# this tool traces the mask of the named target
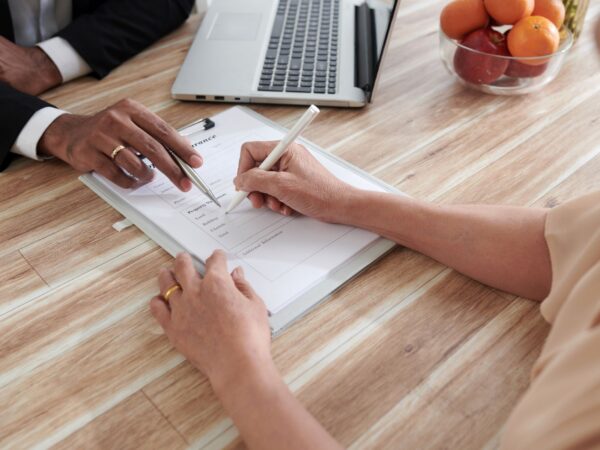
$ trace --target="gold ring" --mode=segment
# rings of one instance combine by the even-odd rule
[[[126,147],[122,145],[119,145],[113,150],[111,156],[112,160],[115,160],[117,156],[121,151],[126,149]]]
[[[168,303],[171,296],[177,291],[182,289],[180,285],[178,284],[176,284],[167,290],[163,296],[164,300]]]

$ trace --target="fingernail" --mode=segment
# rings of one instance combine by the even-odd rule
[[[203,162],[203,160],[201,156],[197,155],[192,155],[190,159],[191,165],[196,168],[198,168],[202,166]]]
[[[187,178],[186,178],[181,181],[181,187],[184,192],[187,192],[191,190],[192,189],[192,185],[191,181]]]

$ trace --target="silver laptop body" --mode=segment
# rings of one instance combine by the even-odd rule
[[[371,0],[367,2],[348,0],[213,0],[200,27],[172,89],[173,98],[182,100],[242,103],[270,103],[300,105],[312,104],[343,107],[362,107],[370,101],[376,83],[379,65],[384,56],[399,1]]]

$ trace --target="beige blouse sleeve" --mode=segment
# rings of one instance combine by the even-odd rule
[[[600,448],[600,193],[594,193],[565,204],[549,212],[546,224],[546,236],[552,263],[553,277],[551,293],[541,306],[542,315],[553,325],[532,373],[532,383],[507,422],[501,445],[503,449],[551,449]]]

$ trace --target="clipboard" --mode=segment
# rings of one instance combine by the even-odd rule
[[[286,330],[291,324],[300,319],[318,305],[326,300],[336,291],[361,272],[395,247],[396,243],[380,237],[364,248],[344,263],[338,266],[319,282],[307,289],[276,313],[269,318],[272,334],[276,336]],[[162,230],[150,219],[136,210],[91,174],[87,174],[80,177],[82,182],[162,248],[173,256],[188,250],[181,245],[177,240]],[[400,191],[324,150],[306,139],[301,138],[296,141],[325,157],[379,186],[383,191],[403,195]],[[246,107],[235,106],[239,110],[268,126],[283,133],[288,130]],[[204,273],[204,263],[194,256],[195,264],[200,273]],[[179,131],[185,133],[188,126]]]

